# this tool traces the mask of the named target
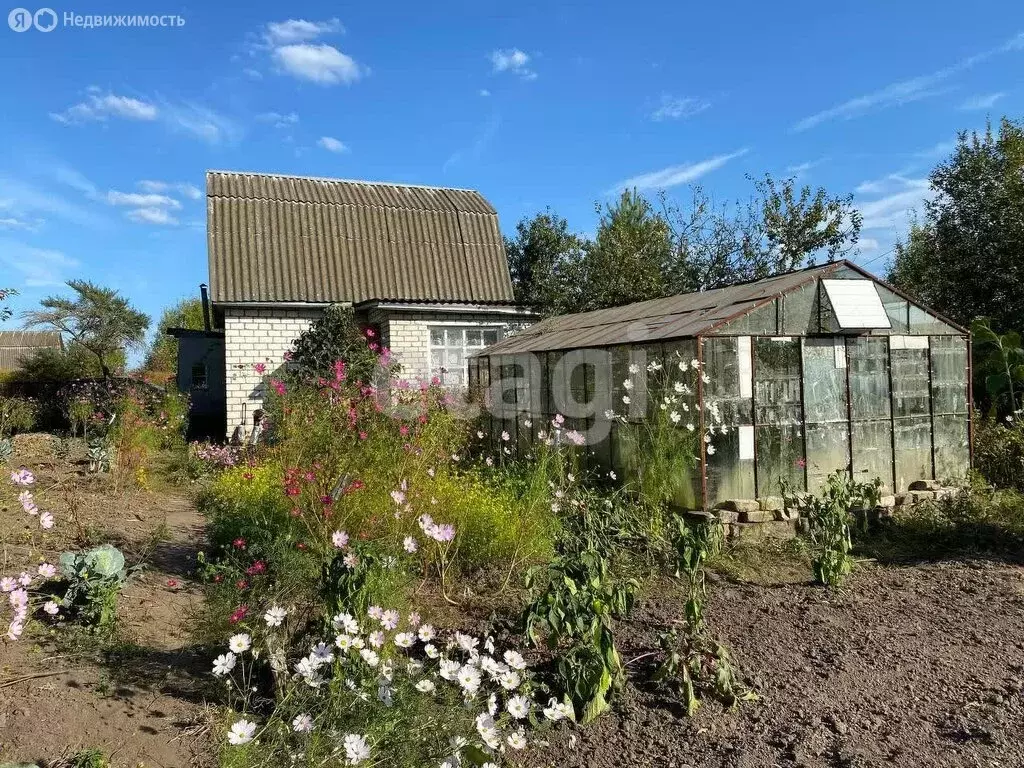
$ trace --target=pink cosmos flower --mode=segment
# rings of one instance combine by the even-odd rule
[[[262,375],[266,372],[266,365],[261,362],[253,365],[253,368],[256,373]]]
[[[56,615],[59,611],[59,607],[58,603],[53,600],[49,600],[44,604],[43,609],[48,615]]]
[[[21,468],[11,473],[11,480],[15,485],[26,486],[31,485],[35,482],[35,478],[32,472],[22,466]]]
[[[54,518],[52,514],[48,512],[42,512],[39,517],[40,526],[45,530],[51,529],[54,525]]]
[[[335,531],[332,535],[332,542],[335,547],[339,549],[345,548],[349,542],[349,535],[344,531]]]
[[[44,563],[39,565],[38,570],[38,574],[44,578],[52,578],[56,576],[57,570],[55,566],[49,563]]]
[[[279,396],[284,396],[286,392],[286,388],[285,384],[281,381],[276,379],[271,379],[269,383]]]

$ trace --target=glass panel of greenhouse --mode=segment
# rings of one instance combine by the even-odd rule
[[[665,470],[673,507],[709,510],[724,502],[761,499],[796,491],[820,492],[829,475],[839,470],[862,482],[878,478],[888,494],[905,491],[914,480],[933,479],[948,484],[964,477],[970,465],[969,334],[849,262],[837,262],[734,286],[580,314],[548,318],[479,352],[470,362],[470,393],[481,409],[487,449],[498,462],[535,445],[539,431],[559,445],[582,445],[585,467],[629,486],[656,461]],[[653,451],[653,440],[665,441],[661,453]]]

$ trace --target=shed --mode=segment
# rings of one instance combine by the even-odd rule
[[[878,477],[888,493],[905,491],[915,480],[951,481],[966,474],[971,458],[970,333],[852,263],[840,261],[727,287],[544,320],[482,351],[470,360],[470,391],[483,408],[495,448],[527,451],[556,413],[565,419],[561,432],[589,445],[593,465],[619,473],[627,471],[625,435],[633,425],[647,421],[670,397],[674,428],[694,434],[697,462],[678,479],[675,503],[685,509],[710,509],[730,500],[776,497],[784,490],[818,492],[831,471],[845,470],[861,481]]]
[[[63,349],[63,341],[60,333],[56,331],[41,331],[12,330],[8,331],[0,331],[0,373],[18,370],[23,361],[38,350],[48,348],[59,350]]]

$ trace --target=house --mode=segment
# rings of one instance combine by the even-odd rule
[[[705,511],[721,506],[765,511],[784,490],[819,492],[831,471],[845,470],[861,481],[879,478],[889,502],[910,488],[963,478],[969,468],[971,454],[970,333],[852,263],[843,261],[713,290],[544,320],[472,357],[470,364],[471,394],[486,406],[493,448],[512,446],[527,450],[557,414],[566,417],[560,433],[589,444],[593,465],[621,474],[631,471],[630,439],[636,426],[658,416],[667,391],[676,428],[693,436],[694,464],[680,469],[674,494],[677,508]],[[678,378],[669,384],[659,379],[667,371]]]
[[[11,330],[9,331],[0,331],[0,374],[12,372],[18,370],[25,359],[40,349],[49,349],[63,350],[63,343],[61,335],[58,331],[39,331]]]
[[[264,377],[253,366],[262,362],[269,371],[282,364],[291,344],[329,304],[350,305],[362,321],[376,329],[382,344],[392,350],[406,380],[424,380],[437,375],[447,387],[465,387],[468,355],[504,337],[509,330],[534,321],[534,315],[515,304],[496,210],[480,193],[471,190],[265,174],[212,171],[207,174],[207,224],[210,295],[214,328],[223,333],[226,432],[251,421],[263,398]],[[201,344],[210,351],[221,341],[207,332]],[[178,381],[182,389],[195,389],[194,381]],[[207,372],[207,387],[215,386]]]

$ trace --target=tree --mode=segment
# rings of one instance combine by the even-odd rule
[[[24,314],[27,326],[49,326],[67,335],[71,340],[94,355],[105,379],[111,376],[111,365],[116,355],[141,345],[150,321],[148,316],[132,307],[116,290],[102,287],[85,280],[70,280],[67,284],[75,293],[75,299],[53,296],[41,300],[41,309],[29,311]]]
[[[582,239],[569,231],[567,222],[548,209],[530,219],[523,218],[517,225],[515,238],[505,238],[505,248],[516,302],[536,308],[547,314],[554,314],[565,307],[576,303],[572,289],[573,279],[582,255]]]
[[[4,305],[0,307],[0,322],[6,321],[12,316],[13,312],[8,306]],[[0,289],[0,302],[4,301],[9,297],[17,295],[17,291],[13,289]]]
[[[995,135],[990,124],[983,134],[962,132],[952,156],[930,173],[931,198],[926,204],[923,220],[912,226],[905,242],[898,243],[888,279],[960,325],[969,325],[974,317],[990,317],[992,328],[1003,331],[1024,329],[1024,149],[1024,124],[1003,118]]]
[[[96,378],[102,375],[102,370],[95,355],[80,344],[72,342],[62,349],[52,348],[39,348],[21,360],[13,378],[20,381],[53,384],[61,384],[84,378]],[[124,354],[119,352],[113,354],[108,361],[112,369],[124,365]]]
[[[205,327],[202,301],[198,298],[183,298],[177,304],[164,310],[157,325],[156,334],[147,353],[143,368],[149,374],[168,374],[176,371],[177,363],[178,340],[166,333],[169,328],[183,328],[201,331]]]

